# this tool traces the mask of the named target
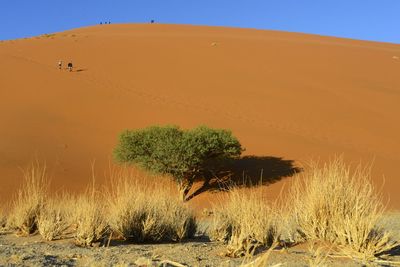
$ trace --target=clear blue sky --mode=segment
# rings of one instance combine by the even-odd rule
[[[114,23],[140,23],[147,22],[153,19],[157,22],[164,23],[227,26],[266,29],[310,33],[358,39],[400,43],[400,0],[233,0],[199,0],[195,1],[185,0],[0,0],[0,40],[12,39],[37,35],[97,24],[101,21],[110,21]]]

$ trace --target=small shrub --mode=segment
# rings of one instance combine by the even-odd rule
[[[70,219],[71,215],[65,207],[65,198],[59,198],[55,199],[51,199],[47,201],[44,206],[37,219],[38,230],[41,236],[45,239],[49,241],[61,238],[65,232],[71,225]]]
[[[282,263],[280,263],[272,265],[268,265],[268,262],[272,252],[276,247],[279,244],[277,243],[273,243],[268,249],[268,250],[254,260],[252,261],[250,261],[253,256],[254,255],[248,255],[245,260],[240,266],[241,267],[264,267],[268,266],[271,267],[275,267],[282,266]]]
[[[193,215],[190,209],[179,199],[173,196],[166,186],[159,186],[159,178],[157,183],[152,184],[140,183],[138,177],[127,176],[121,175],[118,180],[113,183],[112,190],[108,193],[109,205],[109,214],[111,229],[120,236],[126,239],[137,242],[180,241],[194,236],[196,229],[196,223]]]
[[[95,243],[102,243],[108,234],[109,226],[105,216],[105,201],[100,197],[98,192],[96,192],[93,187],[86,193],[78,197],[76,200],[74,211],[74,219],[76,228],[74,233],[75,243],[79,246],[91,246]]]
[[[384,207],[380,197],[374,189],[370,176],[370,169],[359,166],[353,173],[345,164],[342,159],[338,158],[320,168],[316,163],[311,164],[310,172],[296,178],[290,190],[288,202],[292,217],[296,226],[295,230],[304,240],[325,240],[341,247],[345,251],[353,256],[365,259],[373,259],[377,254],[387,251],[398,244],[391,239],[391,234],[377,224],[382,218]]]
[[[214,216],[210,231],[210,235],[213,240],[222,241],[228,243],[228,250],[227,255],[233,257],[244,256],[255,251],[256,248],[262,246],[266,247],[272,245],[274,241],[278,240],[280,233],[279,225],[277,220],[278,216],[276,208],[267,201],[262,188],[254,188],[247,190],[241,190],[233,187],[227,194],[226,199],[222,201],[218,207],[214,208],[213,215]]]
[[[203,126],[190,130],[182,130],[175,126],[171,126],[161,127],[155,126],[144,129],[133,131],[126,131],[121,134],[119,139],[119,143],[114,152],[115,157],[118,162],[126,163],[133,163],[138,165],[145,169],[158,174],[168,174],[173,176],[177,183],[182,199],[185,199],[191,188],[195,179],[202,175],[207,169],[207,164],[211,161],[215,162],[223,159],[239,157],[243,149],[237,139],[232,135],[230,131],[212,129]]]
[[[37,230],[37,219],[41,211],[42,211],[48,186],[48,182],[46,178],[46,167],[36,163],[27,168],[24,172],[22,187],[19,190],[15,200],[13,201],[9,217],[8,224],[9,228],[17,231],[17,234],[25,236],[35,233]]]
[[[3,229],[7,228],[6,227],[7,222],[7,218],[6,214],[3,209],[0,208],[0,230]]]
[[[325,247],[320,245],[316,248],[316,245],[313,241],[308,247],[308,251],[310,255],[310,259],[308,261],[308,265],[311,267],[324,267],[329,266],[326,264],[330,249],[326,248]]]
[[[45,34],[41,35],[41,37],[48,38],[52,38],[56,36],[56,34],[52,33],[50,34]]]

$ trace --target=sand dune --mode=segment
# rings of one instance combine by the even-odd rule
[[[0,42],[0,195],[1,201],[7,200],[21,180],[20,168],[25,166],[36,157],[47,162],[54,188],[80,190],[91,178],[91,164],[95,161],[96,175],[100,181],[108,167],[118,134],[124,129],[143,127],[156,124],[175,124],[185,128],[205,124],[212,127],[230,128],[246,148],[246,155],[279,157],[301,163],[313,158],[328,159],[336,154],[344,154],[346,162],[353,163],[374,161],[373,176],[380,187],[385,176],[383,191],[390,199],[390,207],[400,208],[399,181],[397,168],[400,164],[400,120],[400,45],[352,40],[294,33],[213,27],[203,27],[149,24],[145,25],[132,24],[128,25],[100,25],[32,38]],[[73,60],[75,72],[59,71],[56,65],[60,58],[66,62]],[[192,200],[194,205],[204,205],[216,194],[202,194]],[[270,186],[271,197],[275,196],[287,178]]]

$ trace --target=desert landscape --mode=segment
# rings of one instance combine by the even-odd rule
[[[0,42],[0,122],[0,202],[5,215],[13,210],[13,199],[18,199],[18,191],[26,185],[27,171],[33,162],[39,162],[35,170],[41,172],[46,165],[46,176],[51,182],[46,194],[53,196],[67,192],[74,194],[85,193],[95,177],[97,188],[107,187],[110,179],[110,169],[120,168],[113,156],[120,132],[129,129],[140,129],[155,125],[176,125],[186,130],[203,125],[219,129],[229,129],[245,149],[240,160],[230,169],[234,182],[243,185],[243,180],[251,180],[254,186],[261,180],[262,186],[242,187],[227,192],[218,186],[200,192],[187,202],[175,205],[181,210],[190,209],[197,222],[197,230],[191,234],[182,234],[183,243],[175,243],[179,237],[159,245],[154,243],[122,245],[107,232],[108,245],[100,242],[99,247],[81,248],[73,245],[74,234],[70,232],[66,240],[44,241],[37,235],[16,238],[12,230],[4,229],[0,239],[0,265],[114,265],[119,264],[189,266],[245,266],[242,253],[227,253],[223,238],[210,236],[219,213],[218,205],[229,205],[230,194],[244,201],[246,195],[259,195],[266,202],[297,203],[295,198],[290,202],[294,180],[319,175],[319,167],[308,164],[314,161],[330,166],[327,172],[320,171],[324,179],[336,171],[355,170],[360,163],[368,168],[367,188],[353,182],[363,192],[369,192],[369,180],[380,200],[375,200],[375,193],[370,195],[375,208],[367,207],[362,211],[385,211],[379,225],[393,233],[393,240],[399,241],[400,202],[398,173],[400,125],[398,119],[400,112],[400,45],[287,32],[219,27],[155,24],[112,24],[87,27],[33,37]],[[390,265],[400,262],[398,248],[394,242],[387,259],[379,258],[379,253],[369,251],[373,258],[347,257],[319,257],[342,247],[337,244],[321,252],[313,247],[320,236],[311,237],[305,232],[305,242],[299,243],[287,232],[285,238],[267,241],[254,238],[257,245],[246,243],[256,258],[272,251],[268,265],[288,264],[284,266],[352,266],[361,266],[367,262]],[[176,195],[168,177],[161,177],[162,185]],[[130,166],[138,177],[147,177],[148,173]],[[280,210],[269,205],[260,207],[261,211]],[[366,199],[350,199],[356,207]],[[66,68],[68,62],[72,62],[74,67],[70,73]],[[118,258],[121,249],[126,250],[126,257]],[[195,182],[192,193],[201,186],[201,182]],[[300,192],[308,192],[306,187],[299,186]],[[64,63],[61,70],[57,65],[61,59]],[[265,250],[255,251],[260,243]],[[274,223],[261,221],[269,226]],[[302,213],[294,210],[292,215]]]

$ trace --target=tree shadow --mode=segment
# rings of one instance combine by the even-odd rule
[[[204,181],[203,185],[186,198],[187,201],[202,193],[208,191],[228,191],[232,186],[241,187],[250,187],[258,185],[267,185],[275,183],[285,177],[289,177],[302,171],[302,168],[296,167],[293,160],[285,160],[279,157],[263,156],[245,156],[238,159],[233,159],[207,163],[207,172],[198,177],[196,181]]]

